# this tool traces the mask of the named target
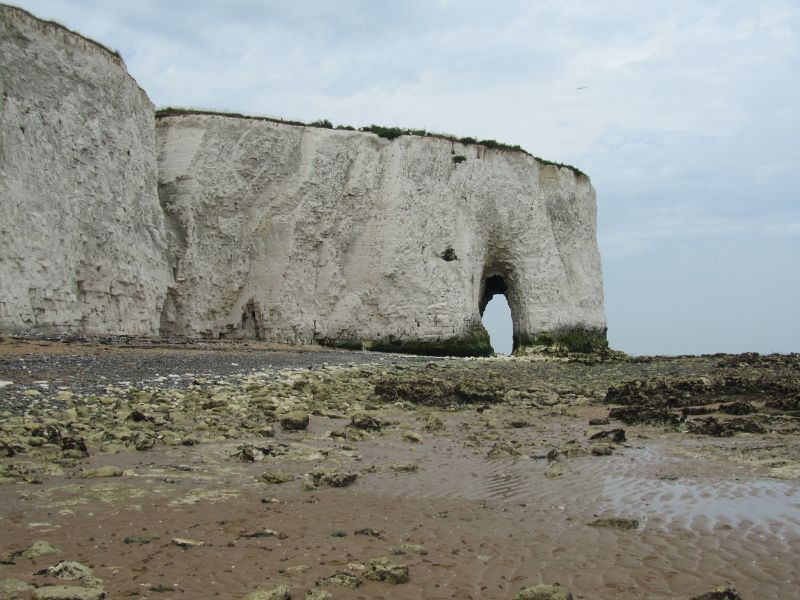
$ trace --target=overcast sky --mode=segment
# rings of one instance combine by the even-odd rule
[[[598,195],[599,230],[611,346],[633,354],[735,351],[800,351],[800,11],[798,0],[673,0],[655,3],[636,0],[395,0],[242,0],[212,1],[20,0],[16,3],[43,18],[52,18],[119,51],[135,77],[157,106],[175,105],[227,110],[305,120],[328,118],[337,124],[406,126],[519,144],[537,156],[576,165],[590,175]]]

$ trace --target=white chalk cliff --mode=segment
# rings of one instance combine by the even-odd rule
[[[22,10],[0,5],[0,330],[32,330],[98,333],[117,332],[152,334],[158,331],[161,309],[171,276],[167,266],[164,218],[157,196],[154,111],[149,99],[128,74],[121,59],[104,48],[55,24],[38,20]]]
[[[372,133],[293,125],[267,120],[208,114],[156,113],[116,55],[59,26],[39,21],[21,10],[2,6],[0,10],[0,176],[0,331],[35,330],[257,338],[292,343],[311,342],[438,352],[469,353],[488,349],[479,317],[491,294],[505,293],[511,306],[516,344],[524,346],[578,331],[602,345],[605,327],[600,259],[597,247],[595,194],[588,177],[573,169],[549,164],[520,151],[464,144],[441,137],[405,135],[389,141]]]

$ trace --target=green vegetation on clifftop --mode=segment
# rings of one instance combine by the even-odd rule
[[[348,125],[340,125],[334,126],[329,119],[321,119],[310,123],[273,117],[246,115],[241,113],[188,108],[167,107],[156,110],[156,118],[162,118],[191,115],[219,116],[269,122],[294,126],[353,131],[372,133],[378,136],[391,141],[403,136],[429,137],[469,146],[476,145],[492,150],[519,152],[531,157],[543,165],[569,169],[579,176],[588,177],[585,173],[573,165],[551,161],[536,156],[525,150],[518,145],[510,145],[491,139],[481,140],[471,137],[457,137],[452,135],[429,132],[423,129],[413,129],[372,125],[367,126],[357,129]]]

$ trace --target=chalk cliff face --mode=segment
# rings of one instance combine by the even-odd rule
[[[369,133],[293,126],[273,122],[211,115],[183,115],[158,118],[159,194],[169,222],[176,277],[162,320],[163,332],[252,337],[290,342],[317,340],[332,343],[402,347],[408,343],[434,346],[441,340],[476,342],[482,309],[493,292],[507,293],[518,344],[530,343],[542,334],[576,327],[596,331],[605,328],[600,262],[596,241],[595,194],[588,178],[569,169],[544,164],[521,152],[491,149],[432,137],[404,136],[390,141]]]
[[[546,164],[522,152],[462,144],[439,137],[405,135],[391,141],[370,133],[300,126],[262,120],[207,114],[155,115],[152,104],[114,53],[56,24],[44,22],[17,8],[0,6],[0,331],[39,331],[255,338],[283,342],[311,342],[440,353],[476,353],[490,350],[479,316],[492,294],[505,292],[511,305],[516,345],[523,347],[566,335],[594,346],[605,343],[602,283],[596,239],[595,194],[588,177],[573,170]]]
[[[157,334],[165,293],[172,277],[165,260],[166,242],[164,221],[157,195],[153,105],[127,72],[121,59],[108,50],[53,23],[42,22],[20,9],[0,5],[0,331],[36,330],[77,332]]]

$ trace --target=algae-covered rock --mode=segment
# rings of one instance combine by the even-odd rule
[[[590,451],[593,456],[608,456],[613,454],[613,445],[606,443],[597,443],[592,445]]]
[[[364,577],[371,580],[385,582],[393,584],[401,584],[409,581],[409,570],[407,566],[397,564],[386,558],[370,560],[364,573]]]
[[[499,441],[494,443],[492,447],[487,454],[487,458],[493,459],[497,458],[521,456],[521,452],[512,444],[504,441]]]
[[[524,588],[512,600],[573,600],[572,594],[558,584],[552,585],[540,584],[532,587]]]
[[[417,544],[404,544],[398,548],[392,548],[391,550],[392,554],[396,555],[413,554],[423,555],[423,556],[428,554],[427,549],[423,545]]]
[[[592,441],[600,441],[611,442],[616,444],[620,444],[626,441],[626,437],[625,430],[621,428],[614,428],[614,429],[599,431],[589,436]]]
[[[30,598],[33,586],[23,581],[15,579],[6,579],[4,580],[0,580],[0,598],[8,600],[22,600]]]
[[[445,429],[445,423],[439,418],[433,415],[426,417],[423,428],[426,432],[432,432],[441,431]]]
[[[723,586],[714,590],[692,598],[691,600],[742,600],[742,598],[733,586]]]
[[[363,582],[356,576],[345,571],[336,571],[335,573],[317,581],[317,585],[332,585],[340,587],[347,587],[352,589],[356,589],[362,586]]]
[[[307,489],[313,489],[326,486],[331,487],[345,487],[354,483],[358,477],[358,473],[341,471],[324,467],[317,467],[312,471],[305,475],[304,487]]]
[[[737,433],[766,433],[766,429],[756,421],[742,418],[735,418],[724,422],[713,417],[707,417],[686,422],[687,432],[695,434],[722,437],[730,437]]]
[[[545,471],[545,477],[549,479],[556,479],[561,477],[565,474],[565,469],[561,462],[551,462]]]
[[[294,475],[286,471],[278,469],[266,471],[260,475],[260,479],[262,482],[270,484],[281,484],[293,481],[296,477]]]
[[[594,527],[606,527],[627,530],[637,529],[639,526],[638,520],[626,518],[610,518],[599,518],[587,524]]]
[[[384,532],[375,528],[369,527],[365,528],[362,528],[355,531],[354,532],[355,535],[360,535],[382,539],[384,535]]]
[[[21,551],[18,555],[24,558],[33,559],[42,556],[57,554],[61,552],[61,549],[53,545],[46,541],[41,540],[37,540],[30,546]]]
[[[379,431],[382,427],[382,423],[377,419],[365,413],[356,413],[351,417],[351,421],[349,427],[356,429],[371,431]]]
[[[307,591],[304,595],[303,600],[328,600],[332,598],[332,594],[326,590],[316,587]]]
[[[92,469],[88,469],[81,472],[81,478],[87,479],[94,478],[104,478],[119,477],[123,475],[122,469],[111,465]]]
[[[33,600],[101,600],[106,597],[106,593],[103,588],[95,587],[67,586],[60,585],[44,586],[36,589],[33,593]]]
[[[289,592],[289,587],[282,585],[268,590],[258,590],[250,593],[243,597],[242,600],[291,600],[291,596]]]
[[[243,444],[237,448],[236,452],[232,456],[243,462],[258,462],[263,461],[267,454],[266,449],[255,446],[251,444]]]
[[[89,455],[85,439],[83,437],[76,435],[69,435],[61,438],[60,443],[63,456],[70,458],[74,458],[78,459],[87,457]]]
[[[66,580],[79,580],[93,584],[98,581],[93,576],[92,570],[88,567],[76,561],[62,561],[48,568],[44,571],[50,576]]]
[[[307,429],[310,417],[307,412],[299,411],[293,411],[285,414],[280,417],[280,424],[283,429],[289,431],[298,431]]]

